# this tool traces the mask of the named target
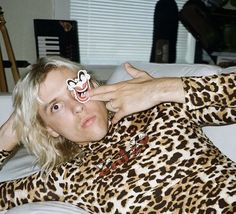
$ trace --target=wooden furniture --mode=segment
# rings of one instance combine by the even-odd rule
[[[203,1],[194,0],[190,0],[185,3],[183,7],[179,13],[179,19],[189,32],[193,35],[196,40],[195,63],[213,63],[219,65],[223,61],[230,62],[236,64],[236,39],[235,41],[236,33],[236,9],[228,9],[221,7],[212,8],[207,6]]]
[[[19,80],[20,76],[19,71],[17,67],[15,58],[14,53],[12,47],[7,29],[5,25],[6,22],[4,18],[2,9],[0,6],[0,29],[3,39],[8,57],[9,61],[10,61],[13,78],[15,83]],[[1,49],[0,50],[0,92],[7,92],[8,90],[7,82],[5,72],[2,54]],[[0,46],[1,48],[1,44]]]

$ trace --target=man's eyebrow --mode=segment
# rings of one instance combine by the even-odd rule
[[[49,107],[50,106],[58,100],[55,98],[48,103],[42,104],[44,105],[43,108],[45,112],[46,112]]]

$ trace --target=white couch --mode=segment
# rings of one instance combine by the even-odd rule
[[[148,71],[152,75],[156,77],[169,76],[183,76],[206,75],[217,74],[223,72],[229,72],[236,71],[236,67],[232,67],[227,69],[222,69],[216,66],[207,65],[167,64],[158,64],[142,62],[131,62],[135,67]],[[0,172],[0,182],[6,180],[24,176],[32,173],[39,170],[37,166],[35,166],[34,161],[34,156],[28,154],[24,148],[23,148],[6,164]],[[209,137],[221,151],[229,157],[236,162],[236,145],[234,137],[236,137],[236,124],[223,126],[204,127],[205,132]],[[35,203],[12,209],[6,213],[11,214],[18,213],[16,214],[27,213],[33,214],[42,213],[48,213],[49,209],[51,214],[56,213],[54,214],[66,213],[64,212],[66,209],[67,213],[86,213],[81,210],[76,208],[73,206],[63,204],[63,203],[52,202],[44,203]],[[0,125],[5,121],[10,114],[12,110],[12,103],[10,94],[0,94]],[[109,84],[114,83],[118,81],[125,80],[130,78],[124,70],[123,65],[116,68],[111,76],[107,82]]]

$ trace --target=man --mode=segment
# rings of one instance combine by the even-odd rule
[[[126,69],[135,79],[110,86],[104,86],[88,90],[90,101],[81,104],[67,88],[68,79],[75,79],[78,68],[61,59],[43,59],[37,65],[36,76],[30,74],[17,86],[15,98],[17,103],[18,117],[25,114],[21,122],[32,129],[26,128],[23,132],[27,137],[27,130],[34,129],[51,139],[52,143],[45,142],[43,149],[52,148],[47,153],[49,157],[56,153],[55,158],[60,160],[51,164],[52,168],[46,168],[46,173],[37,173],[28,177],[0,184],[0,201],[1,209],[7,209],[25,203],[54,200],[67,202],[78,206],[91,213],[188,213],[215,212],[228,213],[236,211],[236,169],[235,164],[221,153],[204,134],[201,127],[207,124],[219,124],[235,122],[235,107],[236,99],[235,74],[222,75],[207,77],[194,77],[153,79],[144,72],[141,72],[126,64]],[[23,111],[24,105],[30,96],[21,87],[23,82],[32,95],[30,99],[36,113],[27,118],[27,111]],[[66,147],[77,148],[76,144],[81,151],[73,153],[71,160],[61,156]],[[112,121],[106,112],[105,105],[103,101],[107,102],[106,107],[116,113]],[[41,142],[32,138],[26,146]],[[1,159],[8,153],[1,151]]]

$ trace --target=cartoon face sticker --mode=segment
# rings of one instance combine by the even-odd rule
[[[67,85],[68,90],[71,91],[74,97],[78,102],[83,103],[88,102],[90,98],[88,94],[88,90],[90,89],[90,84],[89,79],[90,81],[90,76],[87,72],[86,70],[79,70],[77,76],[77,78],[73,79],[67,79],[66,83]]]

